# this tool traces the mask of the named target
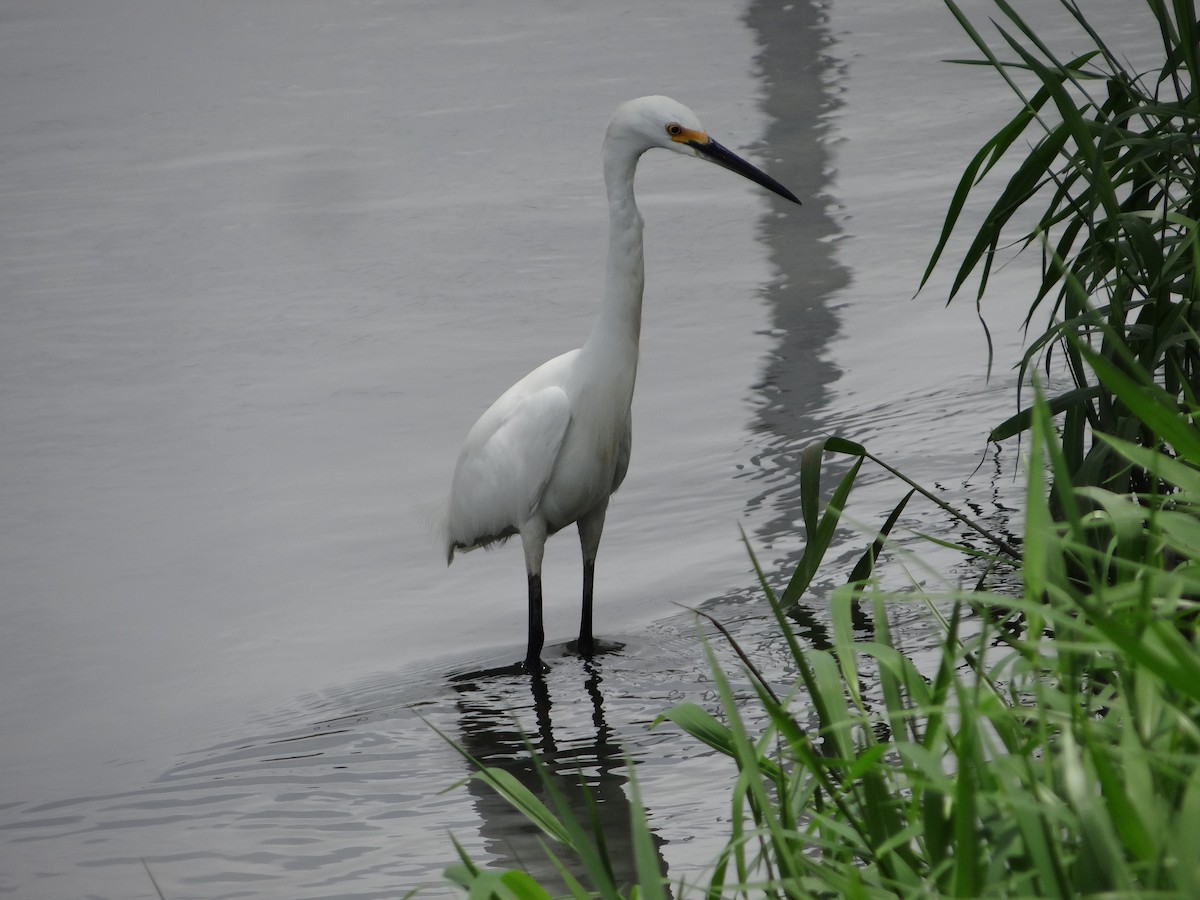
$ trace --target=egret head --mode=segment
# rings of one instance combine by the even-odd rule
[[[662,148],[707,160],[737,173],[787,199],[798,204],[799,200],[791,191],[762,171],[712,139],[704,129],[695,113],[679,102],[664,96],[646,96],[622,104],[615,112],[609,124],[606,140],[634,142],[639,151],[655,148]]]

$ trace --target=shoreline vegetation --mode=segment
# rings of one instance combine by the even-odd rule
[[[1063,60],[1005,0],[994,0],[989,40],[953,0],[944,0],[981,55],[962,64],[990,67],[1014,95],[1015,114],[969,161],[944,219],[924,278],[937,267],[971,195],[986,194],[991,206],[957,266],[950,302],[973,285],[982,320],[989,274],[999,252],[1013,246],[1041,255],[1043,280],[1025,319],[1027,346],[1014,413],[988,436],[993,442],[1019,438],[1026,469],[1025,520],[1021,540],[1001,537],[940,501],[860,445],[834,436],[806,448],[799,473],[807,546],[795,570],[780,583],[757,567],[762,594],[790,655],[794,684],[772,683],[716,621],[744,664],[744,672],[724,672],[706,644],[719,710],[684,703],[664,711],[654,727],[677,727],[731,759],[730,834],[717,859],[686,881],[665,881],[631,767],[629,835],[638,883],[618,883],[604,837],[546,778],[543,800],[501,770],[479,766],[473,777],[490,785],[541,829],[568,896],[615,898],[1031,896],[1200,897],[1200,428],[1200,286],[1200,52],[1196,0],[1143,0],[1129,11],[1162,34],[1162,54],[1154,69],[1136,72],[1091,26],[1074,0],[1058,1],[1094,44],[1087,53]],[[980,574],[974,586],[940,593],[887,591],[875,574],[888,564],[889,535],[909,503],[929,499],[985,540],[984,550],[956,545]],[[836,540],[845,542],[842,512],[864,465],[884,467],[903,496],[873,534],[860,535],[863,553],[846,583],[827,597],[835,640],[828,650],[804,645],[789,616]],[[923,603],[942,626],[941,661],[924,673],[892,642],[889,604]],[[445,874],[473,898],[549,898],[552,890],[524,872],[488,870],[455,845],[460,859]],[[988,176],[1001,158],[1017,163],[998,188]],[[855,628],[866,615],[874,625],[870,640]]]

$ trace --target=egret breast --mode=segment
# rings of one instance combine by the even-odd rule
[[[633,377],[590,384],[571,393],[571,419],[541,503],[541,510],[551,531],[559,530],[604,503],[619,483],[627,465],[630,442],[630,407],[633,390]]]

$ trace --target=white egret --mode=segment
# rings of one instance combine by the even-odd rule
[[[631,404],[637,369],[644,280],[642,220],[634,201],[634,175],[638,159],[649,149],[662,148],[717,163],[795,203],[800,202],[788,189],[708,136],[692,110],[665,96],[648,96],[626,102],[614,112],[603,141],[603,168],[609,207],[609,243],[604,293],[598,320],[583,346],[549,360],[504,392],[470,429],[456,465],[443,534],[449,562],[457,551],[470,550],[520,534],[528,577],[528,640],[525,664],[530,671],[540,671],[543,640],[541,570],[546,537],[575,522],[583,554],[582,618],[577,650],[586,657],[594,651],[592,624],[594,567],[609,500],[626,475],[631,449]]]

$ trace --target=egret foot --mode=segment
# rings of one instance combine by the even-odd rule
[[[624,649],[625,643],[592,638],[588,640],[569,641],[566,646],[567,651],[576,653],[585,658],[591,658],[595,656],[619,651]]]
[[[550,667],[538,658],[526,658],[520,666],[522,671],[528,674],[538,676],[542,675],[550,671]]]

